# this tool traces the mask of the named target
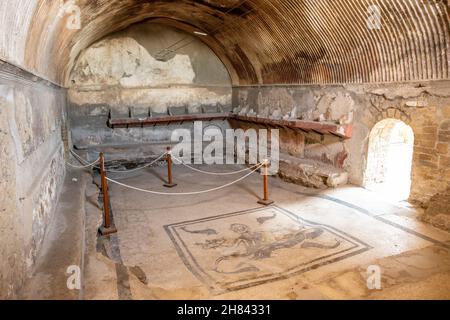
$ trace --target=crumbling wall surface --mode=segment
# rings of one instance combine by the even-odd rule
[[[65,91],[2,62],[0,68],[0,244],[0,298],[15,298],[25,280],[32,270],[46,232],[46,228],[53,215],[62,181],[65,173],[64,150],[61,135],[61,128],[64,121]]]
[[[278,118],[294,118],[312,121],[327,122],[352,125],[352,138],[345,140],[329,136],[320,137],[314,134],[305,134],[304,158],[316,160],[325,164],[344,168],[348,173],[350,182],[357,185],[363,185],[367,162],[369,135],[375,124],[384,119],[392,118],[403,121],[414,130],[414,155],[412,167],[412,185],[410,199],[425,204],[436,194],[445,191],[450,185],[450,81],[432,81],[416,83],[327,85],[323,86],[257,86],[235,87],[233,94],[233,104],[234,112],[243,112]],[[299,142],[286,140],[280,144],[287,149],[295,149],[294,145],[289,148],[286,144]]]
[[[424,213],[420,217],[420,219],[429,223],[437,227],[445,230],[450,231],[450,188],[445,191],[438,193],[431,198]]]
[[[185,108],[185,113],[201,113],[205,107],[231,107],[232,90],[230,77],[225,67],[213,52],[204,44],[190,35],[177,29],[148,22],[135,25],[96,43],[82,53],[78,59],[71,76],[71,86],[69,93],[72,135],[75,144],[85,145],[90,143],[85,138],[94,135],[98,141],[92,141],[92,144],[133,142],[133,136],[142,136],[141,130],[130,130],[129,137],[124,140],[122,133],[115,138],[107,127],[104,118],[111,114],[118,117],[144,117],[150,114],[168,114],[168,108],[173,107]],[[180,41],[180,45],[171,48],[183,47],[178,51],[165,54],[162,50]],[[147,132],[152,136],[164,135],[164,127],[160,130],[151,130]],[[95,132],[102,132],[101,136]],[[89,127],[83,124],[90,123]]]

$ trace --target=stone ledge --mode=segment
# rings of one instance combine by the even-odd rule
[[[348,173],[343,170],[324,163],[321,163],[315,160],[298,158],[285,154],[280,155],[279,171],[279,175],[283,180],[308,187],[316,188],[319,189],[334,188],[348,183]]]

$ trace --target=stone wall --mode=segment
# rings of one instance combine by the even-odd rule
[[[353,138],[344,141],[333,137],[317,137],[305,134],[304,158],[319,161],[326,164],[344,168],[348,173],[350,182],[357,185],[363,185],[367,162],[369,135],[371,130],[379,121],[389,118],[399,119],[412,127],[415,137],[414,155],[412,169],[412,183],[410,199],[425,204],[434,195],[447,189],[450,185],[450,81],[392,84],[384,84],[308,86],[290,86],[234,87],[233,104],[236,113],[243,109],[262,115],[288,116],[300,119],[353,125]],[[298,139],[290,142],[285,139],[284,143],[297,143]]]
[[[79,57],[71,75],[71,86],[69,93],[72,134],[74,144],[85,146],[104,144],[135,143],[165,141],[171,133],[163,128],[149,128],[149,130],[110,130],[105,125],[110,112],[113,117],[128,117],[133,116],[144,117],[150,114],[168,114],[168,108],[172,107],[185,108],[185,113],[201,113],[204,107],[231,107],[232,90],[230,77],[223,64],[207,46],[190,34],[173,28],[147,22],[135,25],[96,43],[82,53]],[[178,42],[181,42],[172,48],[183,47],[178,51],[165,55],[162,50]]]
[[[47,226],[52,218],[65,172],[63,143],[61,136],[61,129],[64,125],[65,113],[66,91],[7,64],[0,61],[0,244],[0,298],[14,298],[26,278],[31,272],[45,235]]]

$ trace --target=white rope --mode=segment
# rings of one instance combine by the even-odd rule
[[[251,175],[261,168],[264,164],[259,164],[257,168],[253,170],[249,173],[242,177],[232,182],[226,184],[222,186],[206,190],[193,192],[175,193],[158,192],[156,191],[147,190],[139,188],[124,184],[109,178],[107,178],[107,180],[120,186],[131,189],[137,191],[147,193],[159,195],[176,196],[180,196],[195,195],[202,194],[219,190],[226,188],[243,180]]]
[[[76,153],[72,150],[70,150],[71,154],[77,159],[81,162],[84,163],[88,163],[88,161],[83,158]]]
[[[138,168],[127,170],[120,170],[104,169],[108,172],[113,173],[130,173],[134,172],[139,171],[146,168],[151,166],[155,163],[162,159],[163,157],[167,155],[167,153],[165,153],[161,155],[156,159],[150,163]]]
[[[141,167],[129,170],[114,170],[105,168],[106,172],[117,173],[130,173],[138,171],[146,168],[149,167],[158,161],[166,155],[167,155],[167,152],[165,152],[152,162]],[[95,166],[96,163],[99,162],[100,158],[98,158],[95,162],[82,167],[76,167],[75,165],[75,168],[84,168],[91,167],[91,166],[97,169],[101,169],[100,168],[99,166]],[[87,161],[77,154],[71,150],[71,153],[82,163],[87,163]],[[74,165],[72,165],[68,163],[68,165],[72,166]]]
[[[94,163],[83,166],[77,166],[70,163],[66,161],[66,164],[73,168],[78,169],[83,169],[91,167],[95,165],[99,160],[98,158]]]
[[[184,166],[194,171],[205,174],[210,175],[216,175],[220,176],[233,175],[238,174],[243,172],[252,170],[254,168],[260,164],[257,164],[249,168],[244,168],[244,169],[232,172],[225,172],[221,173],[217,172],[210,172],[201,170],[191,166],[187,164],[182,160],[172,155],[173,160],[174,159]]]
[[[94,166],[95,164],[99,162],[100,158],[96,158],[98,159],[91,163],[88,163],[87,161],[80,157],[75,153],[71,150],[71,154],[81,163],[85,165],[80,166],[74,165],[67,161],[66,162],[70,167],[78,169],[82,169]]]

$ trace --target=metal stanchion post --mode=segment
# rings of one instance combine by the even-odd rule
[[[104,218],[104,222],[103,226],[99,228],[99,232],[102,236],[116,233],[117,231],[116,227],[111,223],[110,212],[109,198],[108,191],[108,187],[104,162],[104,154],[100,152],[100,165],[101,183],[101,187],[103,195],[103,204]]]
[[[167,149],[167,154],[166,158],[168,169],[168,182],[164,184],[165,187],[170,188],[177,186],[177,184],[173,183],[172,166],[173,164],[171,152],[171,148],[169,146]]]
[[[269,162],[266,158],[266,160],[264,160],[263,168],[264,186],[264,194],[263,199],[258,201],[258,204],[262,204],[263,205],[268,206],[274,203],[274,201],[270,200],[269,197],[268,179],[269,173]]]

